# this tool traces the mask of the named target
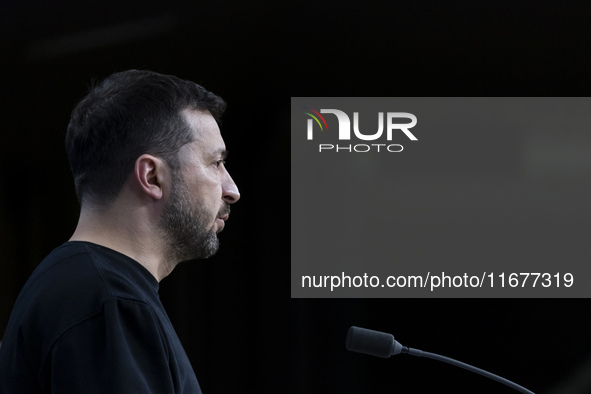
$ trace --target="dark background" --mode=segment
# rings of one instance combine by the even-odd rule
[[[222,249],[213,259],[183,264],[161,283],[161,297],[192,362],[204,392],[374,393],[413,392],[499,393],[511,391],[496,383],[450,366],[403,356],[387,360],[346,352],[343,341],[350,324],[391,332],[405,345],[449,356],[491,371],[541,393],[591,393],[591,301],[585,299],[455,300],[313,300],[290,300],[289,97],[294,96],[587,96],[590,88],[589,7],[585,2],[569,2],[569,8],[544,2],[496,2],[473,4],[463,2],[301,2],[278,6],[274,2],[104,1],[4,1],[0,4],[0,106],[2,110],[0,160],[0,335],[4,330],[13,303],[26,279],[44,256],[71,236],[79,213],[62,141],[71,109],[86,92],[91,81],[128,68],[146,68],[192,80],[225,98],[229,105],[222,129],[230,154],[228,168],[243,195],[221,237]]]

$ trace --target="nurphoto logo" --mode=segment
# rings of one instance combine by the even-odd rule
[[[386,128],[386,141],[391,142],[395,133],[402,132],[409,140],[414,141],[418,140],[415,136],[409,129],[413,128],[417,124],[417,120],[416,116],[410,113],[402,112],[387,112],[384,117],[384,112],[378,112],[378,130],[372,134],[361,133],[359,126],[359,112],[353,112],[353,134],[356,139],[364,141],[375,141],[381,138]],[[307,120],[307,140],[314,140],[314,128],[323,132],[330,133],[325,117],[321,114],[330,114],[335,115],[338,122],[338,141],[350,141],[352,137],[351,134],[351,124],[350,117],[343,111],[336,109],[321,109],[318,111],[308,107],[304,107],[305,113],[309,117]],[[400,144],[372,143],[368,144],[366,143],[345,145],[320,143],[319,146],[319,152],[329,151],[338,152],[343,151],[360,153],[372,151],[383,152],[401,152],[404,147]],[[395,120],[410,120],[410,123],[396,123]]]

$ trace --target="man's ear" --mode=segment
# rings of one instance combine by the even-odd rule
[[[135,179],[141,192],[157,200],[161,199],[163,195],[163,187],[168,180],[168,168],[165,162],[160,158],[147,154],[142,154],[136,161],[134,171]]]

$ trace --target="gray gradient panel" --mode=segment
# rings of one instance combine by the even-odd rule
[[[418,297],[587,297],[591,296],[589,260],[591,253],[591,98],[291,98],[291,295],[296,298],[363,297],[395,298]]]

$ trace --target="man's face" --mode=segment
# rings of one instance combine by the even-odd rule
[[[170,258],[179,261],[209,257],[217,251],[219,244],[217,233],[222,231],[230,211],[230,205],[237,201],[240,196],[237,187],[225,168],[224,161],[226,154],[225,145],[216,122],[208,111],[184,110],[183,114],[194,134],[196,140],[183,146],[179,152],[180,169],[172,173],[170,196],[163,210],[162,222]]]

